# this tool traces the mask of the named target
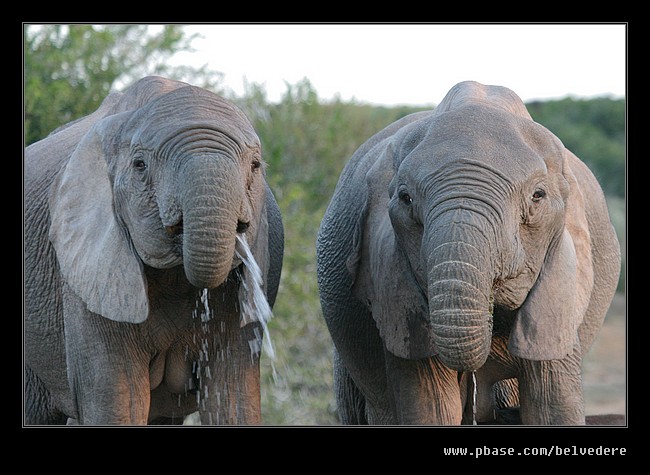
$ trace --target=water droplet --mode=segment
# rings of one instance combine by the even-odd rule
[[[209,321],[211,317],[210,313],[209,302],[209,292],[207,288],[202,289],[201,297],[201,301],[203,304],[204,309],[202,313],[201,314],[201,321],[205,323]]]

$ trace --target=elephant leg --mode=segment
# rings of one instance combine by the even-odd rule
[[[385,365],[383,343],[378,333],[376,325],[370,313],[354,299],[350,299],[349,303],[338,306],[337,311],[329,313],[333,306],[327,307],[330,320],[328,324],[336,349],[335,371],[343,371],[334,377],[339,378],[339,385],[336,389],[337,402],[341,422],[345,424],[348,417],[360,424],[397,424],[390,406]],[[365,406],[365,411],[361,413],[361,400]]]
[[[196,364],[195,375],[198,380],[198,388],[196,394],[199,412],[202,425],[259,425],[261,420],[260,358],[262,329],[258,322],[248,324],[240,329],[238,319],[230,318],[225,321],[219,321],[203,334],[200,340],[206,351],[202,352]]]
[[[65,425],[67,417],[55,407],[50,394],[38,377],[34,373],[29,366],[25,366],[24,372],[25,378],[25,392],[24,396],[25,410],[25,424],[30,425]]]
[[[92,360],[73,358],[71,362],[72,367],[69,371],[69,380],[75,393],[79,417],[77,423],[85,425],[146,425],[148,420],[150,391],[147,367],[125,358],[118,361]]]
[[[508,378],[496,382],[493,387],[495,420],[497,424],[512,425],[516,425],[521,424],[519,413],[520,402],[519,397],[519,384],[517,378]]]
[[[146,425],[148,419],[150,399],[149,366],[149,355],[132,343],[143,340],[137,325],[125,325],[85,311],[85,304],[71,294],[64,300],[67,307],[65,327],[68,382],[73,393],[77,411],[75,419],[82,425],[110,425],[114,424],[135,425]],[[70,308],[75,304],[78,308]]]
[[[386,364],[389,386],[392,390],[392,401],[395,414],[400,424],[460,425],[463,411],[461,391],[457,372],[448,368],[440,362],[438,358],[434,357],[417,360],[410,360],[397,357],[386,351]]]
[[[345,425],[365,425],[369,424],[366,412],[366,403],[365,398],[350,376],[347,370],[341,360],[335,348],[334,350],[333,360],[334,380],[334,386],[337,405],[340,422]]]
[[[77,359],[73,359],[74,368],[70,370],[69,377],[72,387],[76,394],[76,399],[79,417],[77,423],[85,425],[147,425],[149,406],[149,386],[148,373],[138,368],[139,364],[134,364],[131,369],[127,369],[124,364],[116,364],[110,365],[103,362],[94,361],[92,365],[84,365]],[[124,362],[128,365],[129,360],[125,358]]]
[[[524,425],[585,425],[584,404],[581,371],[581,351],[577,348],[574,353],[563,359],[559,360],[537,361],[521,360],[521,372],[519,376],[519,383],[521,414],[521,420]]]

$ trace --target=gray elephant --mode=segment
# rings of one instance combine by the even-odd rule
[[[473,413],[477,423],[489,422],[500,398],[518,402],[523,425],[576,425],[585,423],[580,362],[596,337],[616,288],[620,269],[620,249],[599,184],[587,167],[545,128],[532,120],[520,98],[507,88],[463,81],[452,88],[436,109],[409,115],[386,127],[359,148],[344,168],[320,227],[317,241],[318,281],[323,314],[334,343],[335,390],[341,422],[352,424],[429,424],[452,425],[470,422],[467,415]]]
[[[204,89],[158,77],[145,77],[121,93],[111,93],[94,113],[62,127],[25,150],[24,177],[25,226],[24,230],[25,306],[24,331],[25,424],[143,424],[182,423],[184,416],[199,410],[202,424],[258,424],[261,418],[259,369],[260,347],[266,322],[257,315],[242,316],[241,287],[246,281],[245,254],[249,250],[262,275],[264,294],[272,307],[278,289],[283,253],[283,228],[279,208],[267,184],[259,139],[245,115],[232,103]]]

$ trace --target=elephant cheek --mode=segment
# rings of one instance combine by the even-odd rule
[[[182,261],[182,234],[177,233],[172,236],[163,226],[157,209],[142,205],[137,206],[133,203],[129,204],[129,197],[124,190],[116,190],[116,213],[123,218],[125,228],[120,230],[125,242],[132,247],[136,254],[145,265],[159,269],[167,269],[180,265]]]
[[[155,254],[145,254],[141,256],[144,263],[152,267],[159,269],[169,269],[180,265],[184,262],[181,253],[177,251],[173,248],[169,248],[167,252],[162,252]]]

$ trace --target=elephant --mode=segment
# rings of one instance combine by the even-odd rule
[[[186,415],[199,411],[202,425],[261,424],[260,359],[268,314],[244,314],[242,308],[253,295],[242,291],[252,259],[261,275],[261,294],[271,310],[277,295],[284,251],[284,231],[280,210],[267,181],[260,141],[247,116],[231,102],[203,88],[157,76],[147,76],[120,92],[109,93],[95,112],[59,128],[24,150],[24,419],[26,425],[65,424],[114,425],[181,424]]]
[[[466,81],[454,85],[435,109],[410,114],[387,126],[360,146],[345,165],[323,217],[316,238],[318,284],[322,314],[333,342],[334,392],[342,424],[412,424],[453,425],[491,422],[495,411],[515,405],[523,425],[580,425],[585,423],[581,368],[582,358],[595,339],[616,289],[620,270],[620,246],[610,220],[603,192],[593,174],[553,133],[532,119],[521,99],[509,88]]]

